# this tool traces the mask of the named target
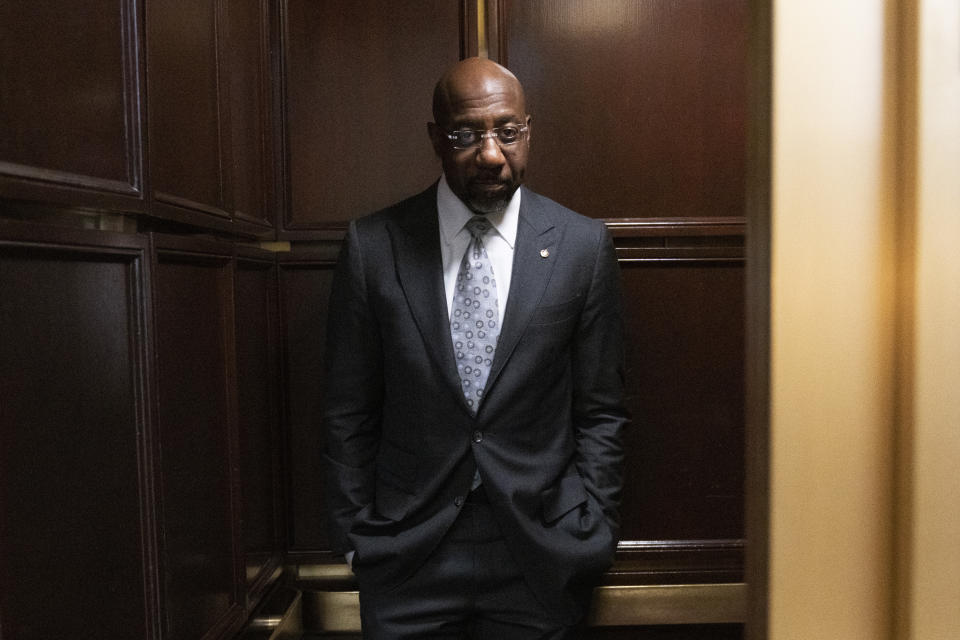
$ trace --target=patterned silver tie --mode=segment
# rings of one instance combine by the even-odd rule
[[[471,241],[460,264],[451,316],[451,332],[458,371],[466,401],[472,412],[476,413],[484,394],[500,331],[496,284],[492,265],[483,244],[482,238],[493,226],[484,216],[474,216],[465,225],[471,236]]]

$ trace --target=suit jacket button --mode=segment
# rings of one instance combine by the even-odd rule
[[[464,502],[464,498],[461,496],[457,496],[454,500],[454,502],[455,506],[459,508],[460,507],[462,506]]]
[[[473,437],[473,442],[476,443],[480,443],[483,439],[483,435],[481,431],[478,430],[474,432]]]

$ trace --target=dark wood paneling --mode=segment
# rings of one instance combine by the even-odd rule
[[[746,580],[748,587],[747,623],[745,637],[749,640],[765,640],[768,636],[769,591],[770,441],[771,246],[772,97],[773,73],[772,49],[773,33],[773,3],[768,0],[749,0],[750,27],[749,62],[750,75],[749,90],[750,108],[748,134],[747,195],[747,217],[746,330],[746,407],[747,486],[746,495],[746,535],[749,542],[746,555]]]
[[[626,310],[628,401],[635,423],[625,436],[628,452],[622,535],[624,540],[671,540],[738,539],[743,537],[744,453],[744,272],[742,263],[699,261],[661,263],[643,261],[622,263]]]
[[[267,163],[274,161],[272,113],[270,41],[273,17],[269,0],[202,0],[194,3],[181,0],[157,0],[147,4],[147,69],[150,122],[150,158],[152,193],[151,214],[174,221],[240,235],[261,236],[272,234],[274,171]]]
[[[245,236],[271,235],[274,213],[273,129],[270,38],[274,21],[271,0],[153,0],[80,0],[67,11],[55,3],[18,1],[0,4],[0,115],[5,134],[0,137],[0,197],[64,206],[149,214],[177,222]],[[144,135],[149,111],[149,145]],[[145,228],[158,228],[151,219]],[[150,163],[143,157],[148,146]]]
[[[269,56],[269,3],[265,0],[230,0],[228,6],[229,43],[227,59],[230,77],[230,117],[232,137],[234,216],[260,224],[271,224],[267,205],[269,197],[266,160],[269,156],[270,96],[267,75]]]
[[[279,474],[280,436],[279,402],[280,380],[279,357],[279,329],[276,264],[272,256],[238,258],[236,273],[237,390],[241,489],[242,501],[242,544],[247,582],[252,585],[279,562],[282,550],[279,521],[281,510]]]
[[[322,436],[321,411],[327,308],[336,249],[327,254],[281,256],[280,287],[283,318],[284,374],[286,397],[286,423],[288,442],[286,466],[291,489],[291,522],[289,526],[290,548],[294,550],[328,550],[326,519],[324,508],[321,450]]]
[[[142,210],[140,109],[137,97],[139,82],[137,3],[133,0],[80,0],[70,3],[68,11],[62,3],[45,0],[16,0],[0,3],[0,196],[109,208]]]
[[[233,273],[230,246],[155,236],[156,256],[154,289],[158,402],[157,419],[160,449],[165,619],[169,639],[194,638],[205,632],[224,628],[238,618],[240,577],[237,494],[233,466],[237,458],[234,361],[234,324]]]
[[[150,166],[153,195],[163,205],[154,208],[155,212],[187,222],[202,220],[198,212],[227,218],[230,204],[224,200],[229,194],[223,167],[229,165],[229,139],[223,135],[230,127],[222,120],[221,101],[228,101],[228,84],[221,82],[218,65],[220,37],[219,0],[154,0],[147,5],[147,67],[150,131]]]
[[[144,383],[146,353],[143,305],[144,240],[109,234],[74,232],[0,222],[0,409],[0,617],[3,637],[24,640],[90,637],[91,632],[102,638],[153,638],[153,559],[149,478],[139,473],[138,461],[145,459],[146,399]]]
[[[500,57],[525,85],[528,107],[533,119],[529,180],[530,186],[582,213],[601,218],[743,216],[746,134],[747,0],[706,0],[698,2],[677,2],[673,0],[501,0],[497,3]]]
[[[743,581],[744,549],[744,539],[673,540],[654,541],[621,540],[615,564],[603,579],[603,584],[621,586],[636,585],[693,584],[737,583]],[[624,512],[629,514],[631,507],[627,505]]]
[[[461,14],[465,3],[448,0],[404,0],[386,5],[376,0],[283,0],[284,34],[288,203],[281,236],[289,238],[310,238],[309,230],[319,230],[383,207],[424,188],[440,175],[439,163],[434,159],[425,124],[431,120],[431,97],[434,84],[445,68],[456,61],[461,53]]]
[[[745,416],[744,255],[748,23],[747,0],[706,0],[702,2],[587,0],[530,1],[488,0],[492,53],[516,73],[526,88],[528,108],[533,117],[529,185],[585,214],[608,220],[617,243],[625,289],[629,404],[636,422],[626,437],[628,450],[621,550],[609,584],[644,584],[689,581],[736,581],[742,578],[744,543],[744,426]]]

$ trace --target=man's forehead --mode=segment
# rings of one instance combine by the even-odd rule
[[[445,121],[496,117],[497,113],[515,117],[523,117],[525,110],[525,102],[522,88],[516,77],[505,68],[486,59],[474,58],[465,60],[447,72],[438,84],[434,96],[434,114],[439,119]]]
[[[514,92],[504,91],[489,93],[483,93],[466,96],[460,96],[450,104],[450,116],[454,118],[465,117],[473,117],[490,115],[494,117],[501,114],[506,115],[520,115],[523,110],[523,103]]]
[[[488,97],[501,96],[505,98],[518,99],[522,92],[518,82],[511,78],[500,75],[483,74],[478,76],[474,75],[452,80],[447,86],[448,96],[454,102],[465,99],[481,99]]]

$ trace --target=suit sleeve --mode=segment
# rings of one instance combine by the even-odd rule
[[[597,501],[616,536],[619,530],[619,506],[623,481],[622,470],[623,457],[622,432],[629,422],[629,416],[623,402],[624,384],[623,331],[620,272],[611,236],[604,226],[600,239],[590,286],[574,340],[573,357],[573,417],[577,448],[576,465],[587,490]]]
[[[334,277],[330,299],[327,331],[325,388],[323,413],[325,482],[327,506],[331,527],[331,546],[336,553],[343,553],[351,549],[347,536],[359,512],[374,500],[374,464],[379,440],[383,392],[382,355],[379,330],[369,304],[361,246],[356,223],[352,222],[342,245]]]

